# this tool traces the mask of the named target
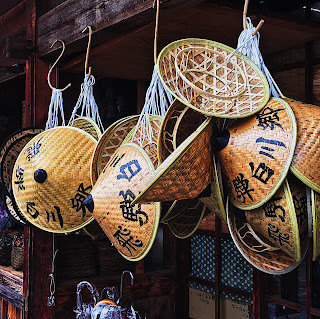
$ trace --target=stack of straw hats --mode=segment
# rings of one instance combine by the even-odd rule
[[[313,213],[313,257],[320,255],[319,204],[320,181],[319,152],[320,114],[319,107],[287,99],[271,98],[269,84],[264,74],[253,62],[239,52],[229,56],[235,50],[220,43],[199,39],[184,39],[169,44],[159,54],[157,67],[161,81],[175,99],[164,116],[150,116],[150,138],[145,138],[145,132],[138,116],[129,116],[114,123],[104,132],[100,132],[94,122],[82,117],[74,121],[74,127],[59,127],[39,134],[21,148],[10,174],[15,203],[26,221],[50,232],[68,232],[87,226],[94,219],[121,254],[130,261],[138,261],[146,255],[154,242],[160,221],[165,223],[176,237],[185,238],[193,234],[202,220],[212,212],[228,223],[233,240],[244,257],[261,271],[278,274],[288,272],[300,263],[308,247],[308,210]]]

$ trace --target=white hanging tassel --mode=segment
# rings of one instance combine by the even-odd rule
[[[141,113],[133,135],[132,142],[140,126],[141,132],[140,139],[139,143],[142,148],[144,144],[152,143],[153,133],[152,127],[150,121],[150,117],[155,115],[159,116],[164,117],[166,112],[173,101],[173,97],[170,93],[164,86],[159,76],[157,65],[155,63],[151,81],[145,97],[145,103]],[[147,143],[145,143],[145,138],[149,139]]]
[[[261,53],[259,49],[259,44],[260,36],[259,31],[255,36],[251,36],[255,30],[255,28],[252,24],[251,19],[247,17],[246,19],[247,23],[247,28],[242,31],[238,39],[237,49],[227,56],[227,59],[229,59],[238,51],[239,51],[246,56],[256,64],[262,71],[265,75],[269,83],[271,95],[278,98],[279,96],[283,98],[284,97],[282,93],[271,75],[268,69],[264,63]]]
[[[91,77],[85,76],[84,82],[81,86],[81,91],[77,102],[75,107],[73,111],[68,125],[72,126],[75,119],[77,115],[77,111],[81,108],[80,116],[84,116],[92,119],[99,127],[102,132],[104,132],[104,128],[100,117],[98,107],[95,100],[93,93],[93,86],[95,83],[95,79],[93,75],[89,76]]]
[[[60,112],[60,116],[62,121],[61,126],[65,126],[65,120],[64,116],[63,103],[62,92],[60,89],[52,88],[52,92],[51,99],[49,107],[48,118],[45,129],[47,130],[51,128],[55,127],[59,125],[59,110]]]

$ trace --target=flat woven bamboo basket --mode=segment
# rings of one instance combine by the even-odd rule
[[[318,192],[320,192],[320,160],[319,162],[320,154],[320,107],[315,105],[307,104],[289,99],[284,100],[290,105],[297,121],[297,142],[291,166],[291,171],[308,186]]]
[[[260,112],[250,118],[237,120],[234,124],[217,139],[215,143],[222,149],[219,153],[222,168],[227,178],[228,192],[232,202],[235,206],[241,209],[249,210],[257,208],[264,204],[273,196],[284,180],[288,172],[293,156],[297,137],[296,122],[292,110],[284,100],[272,98],[268,103]]]
[[[145,187],[139,196],[135,199],[134,204],[138,202],[144,203],[156,201],[171,201],[179,199],[188,199],[197,197],[208,185],[211,181],[212,175],[212,161],[211,146],[212,124],[210,119],[206,119],[195,132],[194,132],[181,144],[177,148],[172,154],[168,156],[165,160],[156,170],[145,183]]]
[[[197,199],[190,199],[178,201],[176,205],[176,211],[179,211],[179,214],[167,221],[168,226],[171,231],[177,238],[184,239],[190,237],[197,229],[199,225],[204,218],[209,215],[210,211],[206,207],[200,200],[196,198]]]
[[[253,266],[264,272],[277,275],[286,273],[297,267],[306,254],[309,240],[308,231],[306,200],[306,193],[303,191],[304,187],[298,182],[290,178],[289,184],[286,180],[283,186],[283,190],[279,190],[275,196],[262,208],[251,211],[244,212],[239,210],[230,203],[227,206],[227,217],[229,229],[234,242],[241,253]]]
[[[92,159],[91,168],[90,172],[92,185],[94,185],[98,178],[98,177],[114,153],[121,144],[133,127],[137,124],[139,117],[138,115],[134,116],[130,116],[120,119],[108,127],[103,134],[100,139],[94,151]]]
[[[311,191],[312,206],[313,226],[313,260],[315,260],[320,254],[320,194],[312,190]]]
[[[93,218],[92,216],[82,204],[83,200],[89,195],[91,189],[90,174],[90,162],[96,143],[93,137],[84,131],[73,127],[57,127],[41,133],[28,142],[19,155],[15,164],[12,182],[13,193],[19,208],[26,219],[32,224],[37,227],[50,232],[63,233],[77,230],[89,223]]]
[[[200,39],[184,39],[172,43],[165,47],[160,53],[158,59],[158,66],[160,77],[164,84],[175,97],[188,106],[198,111],[211,116],[230,118],[237,118],[249,116],[260,110],[268,102],[270,94],[269,86],[267,80],[261,70],[250,60],[239,52],[229,59],[227,59],[227,55],[233,52],[234,49],[220,43],[208,40]]]
[[[136,144],[129,143],[119,147],[113,155],[99,177],[85,203],[92,211],[94,217],[115,247],[122,255],[125,258],[132,261],[143,259],[150,249],[155,239],[158,228],[160,216],[160,203],[142,204],[133,205],[133,201],[142,189],[146,181],[154,171],[153,164],[144,150]]]
[[[100,129],[96,123],[90,118],[86,117],[77,117],[73,122],[72,128],[73,127],[75,127],[83,130],[92,136],[97,141],[101,138],[102,134],[101,130]]]

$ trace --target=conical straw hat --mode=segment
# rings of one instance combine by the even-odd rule
[[[320,254],[320,194],[312,190],[311,191],[312,208],[313,226],[313,260],[315,260]]]
[[[98,142],[93,155],[90,171],[92,186],[97,181],[98,177],[114,153],[116,151],[133,127],[137,124],[139,117],[138,115],[134,116],[130,116],[120,119],[109,126],[105,131]]]
[[[284,185],[284,191],[287,202],[287,207],[281,206],[284,209],[288,209],[285,214],[277,215],[272,220],[268,219],[269,234],[266,238],[260,233],[252,228],[257,225],[256,221],[261,215],[258,211],[253,227],[246,218],[248,212],[241,211],[230,203],[227,204],[227,216],[228,226],[232,237],[235,244],[243,256],[255,267],[264,272],[277,275],[286,273],[297,267],[306,254],[309,240],[307,228],[306,195],[301,192],[301,188],[296,192],[295,190],[296,184],[290,185],[286,181]],[[278,227],[280,216],[289,217],[292,226],[293,233],[287,233],[291,230],[287,225],[283,228]],[[284,250],[285,243],[287,246],[286,251],[289,246],[288,242],[292,241],[292,236],[295,248],[294,257],[287,254]],[[277,248],[280,245],[273,245],[276,239],[282,242],[282,249]],[[301,197],[293,199],[297,195]],[[254,218],[251,215],[251,223]],[[277,198],[275,195],[273,199]]]
[[[3,186],[5,194],[4,195],[4,201],[8,211],[20,225],[26,226],[28,224],[26,220],[23,216],[20,211],[17,207],[12,192],[12,182],[13,168],[17,158],[21,151],[30,140],[38,134],[44,130],[40,128],[25,128],[17,131],[7,138],[7,140],[2,144],[0,152],[0,174],[1,182]]]
[[[223,192],[222,181],[222,177],[218,175],[217,167],[216,162],[214,156],[213,157],[213,169],[211,187],[211,193],[210,197],[201,197],[200,200],[203,204],[205,204],[207,208],[225,222],[227,222],[226,214],[225,210],[225,206],[222,193]]]
[[[219,156],[223,170],[227,178],[228,188],[229,195],[233,204],[238,208],[248,210],[260,207],[272,197],[280,186],[285,178],[289,169],[293,157],[297,135],[295,118],[289,106],[284,100],[272,98],[268,103],[259,113],[249,118],[238,120],[227,130],[223,132],[222,136],[216,139],[216,147],[220,149]]]
[[[202,220],[211,213],[206,207],[200,200],[196,198],[197,199],[189,199],[178,201],[176,205],[181,207],[175,210],[181,212],[172,218],[167,222],[168,226],[171,231],[177,238],[184,239],[190,237],[197,229]]]
[[[273,247],[277,247],[293,258],[297,261],[301,259],[300,236],[304,238],[308,236],[307,221],[308,220],[307,209],[306,186],[293,176],[289,176],[289,183],[287,178],[282,185],[272,198],[267,203],[256,209],[249,211],[245,211],[245,216],[247,221],[254,230],[256,232],[262,235],[269,240]]]
[[[91,190],[90,175],[90,162],[96,143],[93,137],[87,133],[79,129],[70,127],[57,127],[41,133],[28,142],[19,155],[15,164],[12,182],[13,192],[18,206],[25,218],[32,224],[46,231],[58,233],[63,233],[77,230],[89,223],[93,217],[87,210],[82,203]],[[21,181],[24,188],[18,187],[17,180]],[[18,176],[15,172],[19,172]]]
[[[233,52],[234,49],[220,43],[212,41],[200,39],[184,39],[172,43],[165,47],[159,55],[158,62],[158,66],[160,78],[174,96],[179,100],[188,106],[198,111],[211,116],[231,118],[247,117],[259,111],[268,102],[270,94],[269,86],[266,78],[260,69],[250,60],[242,54],[238,52],[228,60],[227,55]]]
[[[23,216],[23,215],[16,205],[15,200],[13,195],[12,198],[6,195],[4,195],[5,199],[5,205],[6,209],[19,225],[24,226],[29,226],[30,224]]]
[[[141,202],[166,201],[172,201],[178,199],[188,199],[197,197],[208,185],[211,181],[212,175],[212,165],[211,142],[212,128],[211,119],[206,119],[195,132],[194,132],[181,144],[177,148],[156,170],[145,183],[145,188],[133,203]]]
[[[320,192],[320,160],[319,162],[320,154],[320,107],[315,105],[307,104],[289,99],[284,100],[290,105],[297,121],[297,142],[291,166],[291,171],[303,182],[308,186],[318,192]]]
[[[171,105],[166,114],[163,120],[160,130],[158,142],[158,155],[159,163],[161,163],[181,144],[205,121],[206,117],[202,114],[195,111],[176,99]]]
[[[142,204],[133,205],[132,203],[138,193],[142,190],[145,183],[154,170],[153,164],[143,149],[136,144],[130,143],[119,147],[103,170],[93,188],[89,196],[84,203],[91,210],[94,217],[119,252],[128,260],[135,261],[142,259],[147,254],[151,247],[155,238],[159,223],[160,215],[160,203],[156,203],[141,205]]]
[[[102,135],[102,133],[99,127],[98,126],[91,118],[87,117],[77,117],[73,122],[72,127],[75,127],[83,130],[89,134],[93,137],[94,137],[97,142],[101,137]]]
[[[1,168],[0,170],[1,174],[1,182],[4,187],[5,193],[8,195],[10,195],[12,188],[12,180],[13,168],[16,160],[18,156],[27,143],[34,137],[44,130],[40,128],[25,128],[27,129],[22,129],[14,133],[2,144],[0,152],[0,156]]]
[[[140,145],[145,151],[151,160],[153,164],[155,169],[158,167],[157,146],[160,129],[163,119],[163,117],[159,116],[150,116],[150,122],[152,133],[152,141],[151,141],[146,137],[144,138],[140,135],[142,134],[141,127],[141,123],[140,126],[136,131],[136,127],[132,128],[132,129],[124,140],[122,144],[133,143],[137,145]],[[141,141],[141,146],[140,144]]]

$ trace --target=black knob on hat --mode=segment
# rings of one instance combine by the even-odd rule
[[[39,169],[34,172],[34,180],[38,183],[44,183],[46,181],[47,177],[47,172],[43,169]]]

